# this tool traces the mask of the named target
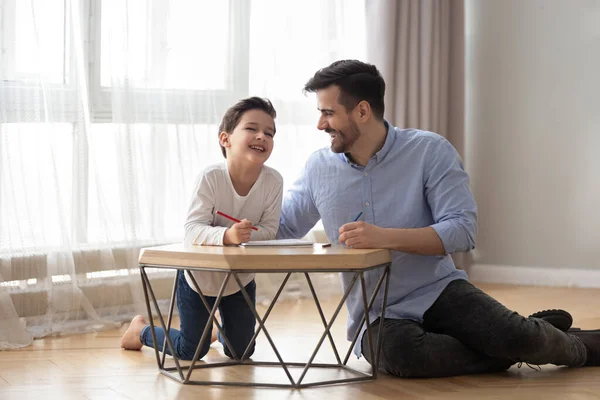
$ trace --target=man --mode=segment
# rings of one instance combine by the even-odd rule
[[[383,119],[385,83],[375,66],[354,60],[342,60],[320,70],[305,85],[305,92],[315,92],[320,116],[317,127],[331,135],[331,149],[322,149],[311,155],[301,176],[284,198],[278,238],[298,238],[304,236],[321,218],[329,241],[355,248],[384,248],[392,250],[392,262],[388,301],[384,321],[375,320],[381,311],[381,292],[370,314],[374,336],[383,328],[383,346],[378,368],[399,377],[438,377],[506,370],[516,362],[577,366],[600,365],[600,333],[576,331],[566,333],[551,324],[567,330],[571,323],[561,324],[560,317],[571,318],[565,311],[537,313],[538,318],[525,318],[509,310],[468,282],[466,273],[456,268],[449,254],[474,249],[476,232],[476,205],[469,187],[469,179],[455,150],[449,142],[437,134],[411,129],[398,129]],[[363,334],[366,326],[358,326],[362,316],[361,290],[356,286],[347,299],[349,340],[359,328]],[[357,356],[364,355],[368,361],[372,360],[365,334],[354,349]],[[366,272],[367,293],[372,293],[382,271]],[[344,290],[350,282],[350,276],[341,275]],[[351,222],[354,216],[362,210],[362,216],[358,222]]]

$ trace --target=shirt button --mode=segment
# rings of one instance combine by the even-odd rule
[[[370,203],[368,202],[366,202],[365,205],[367,207],[369,207]]]
[[[364,175],[366,178],[368,176],[368,172],[365,172]]]

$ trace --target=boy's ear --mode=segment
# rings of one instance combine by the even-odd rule
[[[222,146],[226,148],[230,147],[230,145],[229,134],[226,132],[221,132],[219,135],[219,141],[221,145]]]

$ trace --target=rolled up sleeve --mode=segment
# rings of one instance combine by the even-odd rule
[[[434,147],[435,150],[428,153],[429,159],[429,167],[425,175],[425,194],[435,222],[431,226],[436,232],[442,241],[445,251],[449,254],[457,252],[472,250],[475,246],[477,230],[477,208],[474,197],[471,191],[469,178],[463,167],[460,157],[452,145],[446,139],[440,139]]]

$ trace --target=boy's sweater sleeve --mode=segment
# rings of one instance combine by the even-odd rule
[[[259,231],[252,231],[251,236],[251,241],[264,240],[270,240],[275,239],[279,225],[279,221],[281,212],[283,192],[283,179],[277,171],[273,170],[273,175],[272,176],[273,182],[269,186],[267,200],[260,220],[256,226]]]
[[[206,174],[202,174],[197,181],[185,225],[185,242],[200,245],[223,245],[223,238],[227,227],[212,226],[215,206],[215,200],[217,195],[215,185],[211,182],[210,177]]]

